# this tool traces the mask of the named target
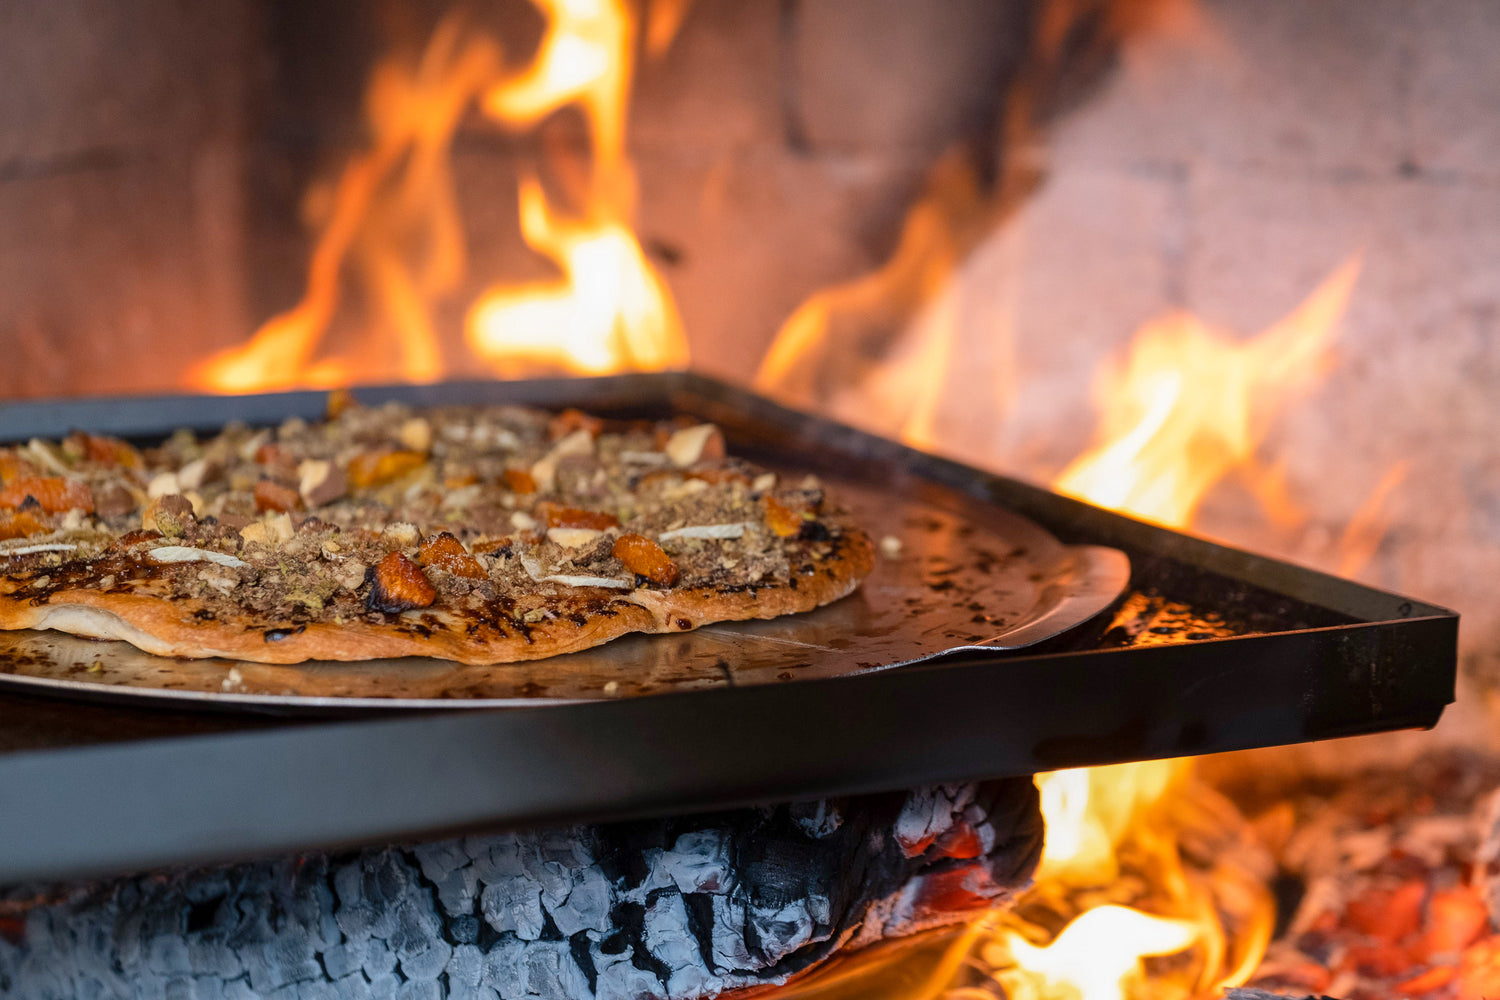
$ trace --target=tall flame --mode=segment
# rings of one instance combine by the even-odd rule
[[[561,218],[535,177],[524,179],[520,193],[521,232],[528,245],[553,261],[563,273],[559,281],[490,289],[469,311],[465,336],[471,348],[505,374],[538,361],[578,373],[597,374],[623,367],[654,369],[681,367],[688,361],[687,342],[666,287],[652,269],[628,222],[636,199],[634,172],[625,153],[625,111],[632,69],[634,23],[623,6],[603,0],[557,0],[536,60],[527,72],[485,93],[484,113],[512,127],[527,128],[562,106],[577,103],[589,124],[594,147],[585,214],[575,221]]]
[[[1148,325],[1137,334],[1124,365],[1106,374],[1100,383],[1101,442],[1075,460],[1057,478],[1055,486],[1061,491],[1150,520],[1178,527],[1188,525],[1207,489],[1238,468],[1266,483],[1272,474],[1258,468],[1255,453],[1273,412],[1297,393],[1314,385],[1330,363],[1329,345],[1360,269],[1357,258],[1336,269],[1293,313],[1252,340],[1239,343],[1185,312]]]
[[[634,23],[624,0],[534,0],[549,22],[535,57],[523,68],[508,72],[500,45],[456,14],[443,19],[416,60],[387,55],[376,65],[365,100],[372,145],[349,162],[329,190],[302,301],[269,321],[244,345],[208,358],[189,371],[190,385],[215,391],[247,391],[303,385],[337,385],[364,378],[437,379],[449,368],[435,314],[463,289],[467,255],[451,164],[452,140],[465,115],[475,108],[511,128],[533,128],[554,111],[577,104],[591,136],[590,176],[579,211],[569,216],[549,203],[537,175],[524,177],[520,189],[522,236],[530,247],[550,259],[563,274],[557,282],[491,288],[471,306],[465,326],[465,340],[476,354],[502,375],[550,369],[598,373],[624,368],[655,369],[685,366],[689,352],[668,288],[655,273],[629,226],[635,203],[635,178],[625,149],[625,116],[633,67]],[[334,323],[358,329],[352,343],[330,357],[319,354]],[[652,24],[654,52],[668,45],[686,6],[679,2],[672,16]],[[355,319],[346,314],[352,291],[362,307]]]

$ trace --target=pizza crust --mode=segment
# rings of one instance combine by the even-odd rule
[[[835,554],[788,582],[733,590],[702,587],[665,590],[642,588],[627,592],[593,587],[570,588],[556,603],[557,616],[530,624],[466,620],[438,607],[387,615],[382,623],[364,619],[343,624],[267,622],[243,613],[228,621],[220,605],[213,609],[205,602],[150,594],[71,589],[53,592],[43,601],[0,594],[0,629],[54,629],[88,637],[124,641],[153,654],[189,658],[217,657],[283,665],[314,660],[352,661],[412,656],[439,658],[476,666],[539,659],[586,649],[632,632],[663,633],[686,631],[715,622],[773,618],[808,611],[851,594],[873,567],[873,547],[862,530],[845,528]]]

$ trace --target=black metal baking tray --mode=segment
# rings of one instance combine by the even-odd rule
[[[678,813],[767,801],[818,797],[1077,766],[1266,746],[1434,724],[1455,691],[1457,615],[1437,607],[1146,524],[778,406],[743,390],[698,375],[673,373],[584,380],[466,383],[365,390],[361,396],[425,403],[501,400],[637,415],[686,412],[720,423],[736,451],[761,460],[798,461],[897,491],[947,490],[1020,513],[1068,544],[1110,546],[1128,553],[1133,576],[1124,596],[1096,622],[1020,652],[970,654],[900,670],[794,683],[714,689],[574,705],[310,723],[281,717],[120,708],[21,695],[0,696],[0,882],[59,878],[490,828]],[[31,403],[0,407],[0,439],[59,435],[76,426],[147,438],[181,425],[207,430],[231,418],[264,423],[322,411],[319,392],[242,397],[178,397]]]

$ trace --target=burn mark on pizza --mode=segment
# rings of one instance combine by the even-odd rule
[[[798,533],[799,540],[806,542],[825,542],[830,540],[832,536],[827,526],[820,521],[810,520],[802,523]]]
[[[587,616],[580,612],[572,612],[566,616],[580,627],[586,626],[589,620]]]
[[[684,617],[677,617],[674,623],[678,629],[685,631],[693,629],[692,621]]]
[[[192,613],[192,617],[198,621],[213,621],[217,620],[217,616],[215,612],[208,608],[197,608]]]
[[[306,631],[306,625],[298,625],[293,628],[274,628],[265,631],[263,637],[266,642],[278,642],[302,633]]]

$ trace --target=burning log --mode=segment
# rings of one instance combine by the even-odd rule
[[[667,819],[479,837],[131,877],[55,892],[22,886],[0,896],[0,993],[13,998],[90,996],[544,998],[548,1000],[689,998],[784,982],[843,948],[855,948],[947,923],[1008,900],[1029,881],[1041,850],[1042,830],[1036,792],[1028,778],[1003,780]]]

